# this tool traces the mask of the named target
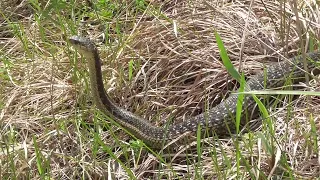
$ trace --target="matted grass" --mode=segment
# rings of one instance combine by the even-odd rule
[[[305,49],[311,51],[318,48],[320,29],[319,4],[313,1],[303,0],[294,3],[270,0],[260,1],[158,1],[146,2],[142,0],[117,2],[101,1],[38,1],[10,1],[0,3],[0,109],[0,176],[4,179],[46,179],[209,179],[261,179],[272,178],[311,179],[319,176],[319,114],[320,100],[313,91],[319,91],[319,81],[313,79],[306,83],[299,83],[299,96],[293,96],[292,90],[285,94],[274,92],[278,98],[272,106],[266,106],[267,119],[257,131],[247,133],[238,138],[225,138],[209,137],[197,140],[173,150],[161,151],[146,147],[143,142],[132,137],[125,130],[110,121],[93,106],[86,63],[66,42],[66,38],[74,34],[82,34],[96,40],[103,60],[103,73],[107,90],[118,105],[150,121],[156,126],[163,126],[176,123],[203,112],[219,103],[240,85],[229,75],[221,60],[215,32],[219,34],[229,57],[234,66],[248,77],[264,69],[267,65],[298,54]],[[293,86],[288,82],[287,90],[291,90]]]

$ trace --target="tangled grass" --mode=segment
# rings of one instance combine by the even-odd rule
[[[260,131],[246,133],[241,139],[209,137],[189,145],[185,145],[174,151],[164,151],[156,152],[145,147],[142,142],[128,135],[118,126],[105,120],[105,116],[95,109],[92,105],[85,62],[66,43],[65,38],[74,34],[81,34],[96,39],[103,59],[103,72],[107,89],[117,104],[148,120],[157,126],[163,126],[167,123],[178,123],[189,117],[202,113],[205,109],[216,105],[238,87],[236,81],[231,78],[221,62],[214,32],[219,32],[229,56],[235,66],[248,77],[263,70],[264,66],[278,61],[280,56],[291,57],[301,52],[317,49],[319,42],[319,4],[313,1],[239,1],[124,1],[120,2],[98,1],[87,2],[43,1],[9,1],[0,3],[0,60],[0,93],[0,145],[0,175],[5,179],[13,178],[96,179],[217,179],[234,178],[241,179],[292,178],[307,179],[319,177],[319,114],[318,110],[320,102],[318,96],[283,96],[276,105],[269,107],[274,132],[264,123]],[[319,82],[315,79],[299,84],[303,91],[319,91]]]

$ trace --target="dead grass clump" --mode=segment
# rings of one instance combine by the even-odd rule
[[[119,102],[123,106],[127,106],[132,111],[144,116],[154,117],[155,113],[161,112],[160,119],[165,120],[174,113],[176,122],[180,121],[185,117],[189,117],[203,112],[206,103],[210,107],[215,106],[226,95],[228,91],[233,89],[235,81],[229,77],[219,57],[219,52],[215,39],[214,31],[216,30],[221,36],[230,58],[238,69],[242,60],[241,71],[248,75],[262,70],[263,65],[271,61],[278,61],[274,56],[281,47],[281,40],[276,28],[272,22],[272,18],[276,19],[279,15],[274,14],[275,17],[269,17],[267,13],[253,13],[260,12],[263,5],[257,2],[251,7],[242,6],[247,3],[237,2],[217,9],[213,9],[212,5],[205,5],[199,2],[192,2],[180,7],[180,3],[170,12],[166,14],[174,23],[169,22],[165,20],[141,21],[131,37],[132,43],[123,50],[123,55],[116,59],[112,56],[107,58],[108,66],[118,69],[132,60],[141,64],[141,68],[136,69],[136,75],[131,82],[119,85],[123,88],[117,92],[117,97],[123,98]],[[296,43],[288,47],[290,54],[295,53],[298,47]],[[295,30],[293,26],[286,37],[294,40]],[[277,6],[276,2],[267,2],[270,8]],[[248,17],[248,10],[252,11]]]

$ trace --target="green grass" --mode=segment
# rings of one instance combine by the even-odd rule
[[[243,92],[245,83],[244,74],[253,70],[260,71],[258,62],[253,60],[264,51],[258,51],[256,47],[262,45],[251,39],[258,38],[272,48],[289,47],[287,17],[281,5],[281,15],[277,16],[272,2],[264,4],[265,10],[269,16],[271,25],[261,20],[269,29],[273,23],[275,31],[262,30],[264,25],[254,30],[260,30],[258,35],[248,33],[244,51],[248,61],[241,75],[236,71],[238,46],[242,41],[238,31],[243,19],[229,19],[228,15],[234,11],[240,16],[245,11],[241,5],[236,10],[227,4],[222,8],[189,2],[182,4],[150,4],[143,0],[121,2],[104,0],[94,1],[91,5],[81,1],[42,1],[30,0],[22,6],[31,11],[22,11],[20,16],[0,7],[1,18],[6,21],[2,27],[9,29],[9,34],[1,34],[0,55],[0,176],[4,179],[63,179],[115,178],[134,179],[227,179],[232,177],[239,179],[277,177],[294,179],[311,177],[306,173],[299,174],[299,168],[310,160],[319,152],[317,127],[319,116],[310,104],[317,107],[316,98],[320,93],[315,91],[299,91],[290,89]],[[98,45],[103,62],[103,74],[108,92],[119,105],[159,126],[176,123],[216,105],[213,102],[234,87],[229,78],[235,79],[240,85],[239,95],[235,119],[237,136],[219,139],[215,136],[203,138],[203,134],[198,130],[192,146],[181,145],[179,149],[155,150],[134,137],[113,119],[103,114],[93,106],[86,63],[65,41],[69,37],[80,32],[97,39],[96,34],[103,34],[106,40]],[[260,118],[265,119],[261,130],[256,132],[241,133],[240,118],[243,107],[241,102],[246,95],[253,95],[261,112]],[[277,117],[272,113],[286,105],[285,115],[286,135],[278,135],[276,129]],[[293,129],[303,140],[295,142],[301,157],[294,158],[290,149]],[[319,44],[317,35],[312,34],[309,43],[311,52]],[[259,101],[261,95],[272,95],[277,97],[269,107],[269,101]],[[81,19],[87,17],[97,23],[91,26],[81,26]],[[282,43],[273,42],[268,38],[272,31]],[[310,125],[310,130],[297,120],[304,118]],[[300,100],[309,95],[313,100]],[[95,28],[97,24],[103,25],[103,29]],[[281,18],[282,23],[279,27],[277,18]],[[213,7],[219,12],[226,12],[214,14]],[[289,48],[302,49],[300,45]],[[300,28],[291,23],[292,29]],[[301,95],[295,100],[292,95]],[[269,55],[278,49],[265,53]],[[300,115],[309,111],[306,117]],[[280,53],[286,54],[288,50],[284,50]],[[12,12],[17,5],[12,5]],[[302,107],[296,106],[299,101]],[[216,81],[221,82],[211,86]],[[255,24],[251,28],[261,25]]]

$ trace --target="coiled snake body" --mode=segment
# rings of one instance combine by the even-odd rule
[[[196,132],[199,126],[203,132],[208,129],[218,135],[222,135],[228,134],[228,129],[234,129],[234,117],[237,105],[238,94],[232,94],[222,102],[213,108],[204,113],[186,120],[184,122],[162,128],[154,126],[147,121],[126,110],[121,108],[114,104],[109,96],[105,91],[102,78],[100,59],[97,49],[94,43],[88,39],[78,36],[74,36],[69,39],[72,45],[87,59],[89,68],[92,95],[96,106],[104,113],[111,116],[115,120],[138,138],[142,139],[146,143],[151,146],[157,148],[161,148],[165,144],[188,132]],[[287,61],[283,61],[267,67],[266,71],[257,74],[248,81],[245,86],[244,91],[263,90],[267,88],[274,88],[284,85],[287,77],[294,78],[303,77],[305,73],[303,69],[303,59],[301,56],[297,56]],[[320,62],[320,52],[307,53],[307,66],[309,70],[316,67],[315,62]],[[244,107],[243,109],[250,113],[256,109],[253,105],[257,104],[251,95],[246,95],[243,103]]]

